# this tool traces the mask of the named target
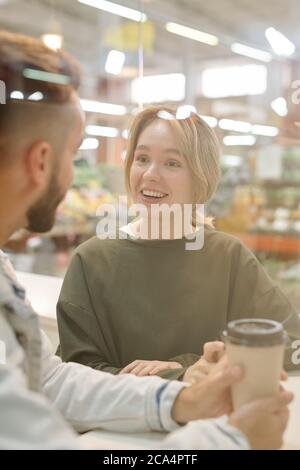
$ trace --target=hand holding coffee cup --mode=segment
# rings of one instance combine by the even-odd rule
[[[228,323],[227,328],[223,333],[229,363],[231,366],[238,365],[243,369],[244,374],[242,380],[232,386],[232,394],[233,406],[235,410],[239,409],[241,406],[254,400],[274,395],[278,392],[282,372],[284,352],[284,348],[286,340],[286,334],[281,324],[275,321],[260,319],[242,319]]]

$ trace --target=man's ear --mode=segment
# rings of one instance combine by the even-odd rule
[[[31,147],[27,150],[24,162],[25,164],[25,170],[31,183],[41,188],[46,187],[48,183],[51,173],[53,165],[53,152],[52,147],[49,142],[45,141],[38,141],[31,145]]]

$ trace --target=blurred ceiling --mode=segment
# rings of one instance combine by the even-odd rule
[[[244,62],[249,60],[231,53],[230,46],[231,42],[238,42],[270,52],[270,47],[265,37],[264,31],[271,26],[278,29],[296,45],[295,64],[300,59],[300,0],[122,0],[116,2],[145,12],[153,26],[143,32],[149,43],[144,52],[144,73],[157,73],[186,71],[185,64],[195,64],[199,69],[207,66],[208,62],[229,61]],[[110,92],[106,93],[106,101],[122,102],[122,98],[118,94],[118,85],[114,88],[112,77],[107,77],[104,71],[104,65],[108,49],[117,48],[112,46],[115,40],[120,42],[127,35],[136,37],[136,45],[127,54],[125,71],[129,76],[131,72],[138,74],[138,54],[139,24],[82,4],[75,0],[0,0],[0,28],[38,36],[47,32],[62,32],[66,48],[79,59],[86,73],[84,74],[86,97],[90,97],[89,90],[97,90],[99,95],[105,95],[99,84],[105,88],[105,82],[111,79]],[[220,45],[213,47],[166,32],[165,25],[169,20],[216,35],[220,38]],[[282,77],[276,68],[277,59],[270,67],[272,79],[276,84],[269,85],[268,92],[264,97],[250,98],[254,109],[269,106],[270,99],[276,95],[282,85]],[[249,108],[244,107],[245,117],[249,112]],[[219,113],[224,115],[224,109]],[[269,118],[262,116],[261,120]]]
[[[154,23],[155,27],[155,54],[166,53],[170,60],[179,53],[186,51],[187,43],[183,39],[165,31],[164,26],[167,21],[172,21],[187,25],[220,37],[220,45],[216,47],[209,46],[189,40],[188,43],[196,56],[202,59],[209,59],[215,57],[226,57],[232,55],[228,46],[233,42],[237,41],[266,50],[270,50],[269,46],[264,34],[265,29],[270,26],[277,28],[291,40],[300,52],[300,31],[299,27],[300,13],[300,0],[295,0],[178,0],[118,0],[118,3],[137,9],[143,9]],[[91,55],[99,48],[101,36],[110,28],[114,28],[127,21],[119,17],[81,4],[74,0],[0,0],[0,27],[16,31],[38,35],[46,31],[56,18],[62,29],[67,47],[72,51],[80,55],[80,59],[89,61]]]

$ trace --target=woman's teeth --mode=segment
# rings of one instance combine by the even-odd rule
[[[161,198],[167,195],[165,194],[160,192],[144,190],[143,189],[142,194],[145,196],[157,198]]]

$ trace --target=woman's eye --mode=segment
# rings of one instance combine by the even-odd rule
[[[137,162],[144,163],[147,161],[147,156],[141,155],[139,155],[135,157],[135,159]]]
[[[180,167],[180,163],[178,161],[172,160],[167,162],[167,166],[174,167]]]

